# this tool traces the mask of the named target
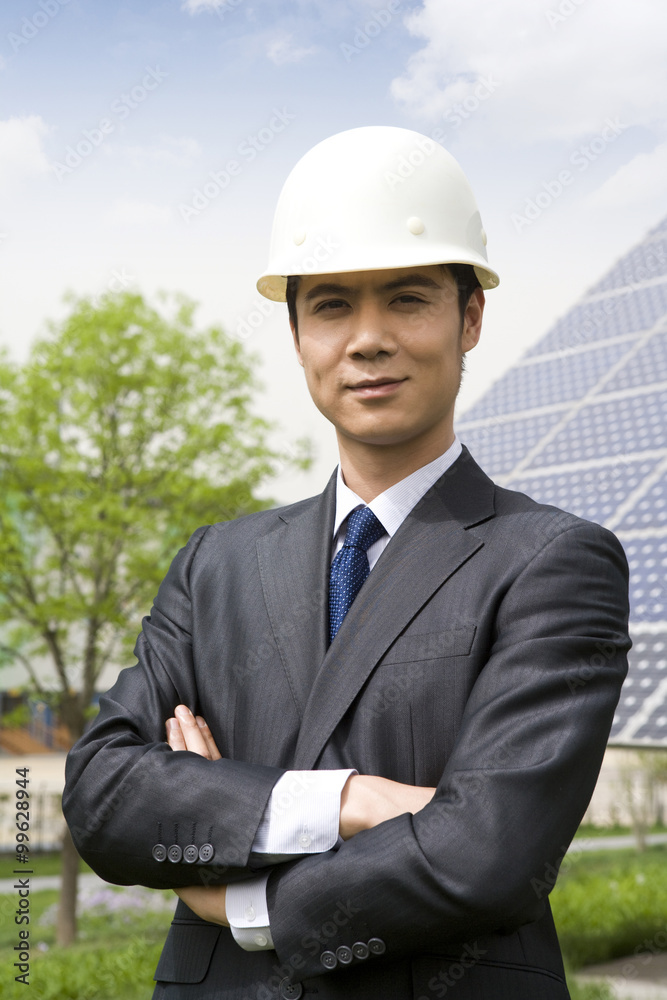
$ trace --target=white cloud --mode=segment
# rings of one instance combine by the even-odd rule
[[[151,146],[133,145],[126,145],[115,147],[118,153],[125,156],[136,165],[159,163],[175,165],[181,167],[191,165],[202,156],[202,148],[198,141],[192,137],[163,135],[159,137],[159,142]]]
[[[104,215],[104,220],[108,225],[121,227],[134,226],[151,226],[168,224],[172,218],[172,211],[170,207],[157,205],[153,203],[137,201],[126,199],[117,199]]]
[[[202,12],[211,12],[215,13],[222,19],[227,12],[231,12],[241,5],[246,3],[246,0],[184,0],[180,8],[193,16]],[[252,8],[246,8],[246,15],[252,19]]]
[[[49,170],[49,164],[42,147],[42,140],[51,131],[40,116],[33,115],[21,118],[15,116],[0,122],[0,186],[4,188],[15,182],[19,182],[29,177],[46,174]]]
[[[302,47],[294,44],[292,35],[282,35],[270,41],[267,47],[267,54],[270,60],[277,66],[298,62],[317,51],[317,47]]]
[[[667,67],[663,41],[667,32],[667,7],[650,0],[635,0],[631,6],[617,0],[543,0],[527,6],[523,0],[467,0],[466,5],[447,0],[423,0],[423,6],[405,19],[409,32],[427,43],[409,59],[405,72],[392,82],[392,96],[416,116],[435,122],[473,92],[481,77],[491,77],[498,83],[492,99],[480,105],[474,118],[504,137],[530,142],[545,139],[572,140],[597,130],[608,115],[616,115],[632,124],[654,127],[664,119]],[[560,9],[573,11],[567,16],[558,13]]]
[[[667,202],[667,142],[663,142],[650,152],[639,154],[622,166],[593,193],[589,196],[588,203],[592,208],[613,209],[624,209],[647,203],[653,205]]]
[[[229,0],[184,0],[181,9],[193,15],[205,11],[215,11],[220,8],[228,5]]]

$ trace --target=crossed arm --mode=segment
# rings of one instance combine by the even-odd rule
[[[534,887],[560,858],[589,800],[626,667],[627,567],[619,544],[605,530],[579,522],[540,546],[523,567],[514,570],[506,592],[493,591],[478,612],[479,647],[468,667],[478,671],[457,727],[457,737],[437,789],[415,788],[377,777],[355,774],[343,788],[340,818],[341,849],[309,854],[271,869],[266,888],[273,943],[281,963],[297,952],[306,961],[297,978],[323,973],[319,945],[308,935],[331,919],[339,900],[350,901],[349,920],[326,942],[330,950],[377,935],[394,957],[442,949],[465,936],[510,931],[541,918],[545,903]],[[164,743],[164,721],[178,704],[210,712],[220,697],[220,680],[194,668],[192,590],[210,589],[210,576],[192,564],[201,535],[175,560],[137,644],[138,667],[123,672],[102,703],[99,718],[70,754],[63,806],[75,841],[87,861],[108,881],[161,888],[181,886],[184,903],[205,920],[225,924],[225,888],[210,883],[241,881],[258,873],[250,861],[254,836],[283,767],[239,760],[224,746],[222,758],[188,711]],[[210,841],[218,852],[219,870],[205,864],[166,866],[150,855],[152,845],[173,833],[175,843],[191,835],[193,844]],[[200,642],[198,654],[204,666],[213,644]],[[189,887],[205,871],[208,887]],[[482,634],[493,627],[493,643]]]
[[[341,800],[339,833],[343,840],[348,840],[357,833],[406,813],[416,814],[432,800],[436,788],[406,785],[383,777],[357,774],[349,777],[342,791]],[[195,717],[185,705],[178,705],[174,716],[166,721],[167,741],[173,751],[191,751],[210,760],[219,760],[221,756],[209,727],[201,716]],[[184,903],[202,919],[229,927],[226,912],[226,885],[213,886],[190,886],[174,890]]]

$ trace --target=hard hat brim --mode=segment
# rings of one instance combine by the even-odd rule
[[[380,264],[372,268],[364,267],[348,267],[343,270],[335,269],[325,272],[301,271],[298,276],[304,276],[315,273],[337,274],[354,273],[365,270],[385,270],[398,268],[428,266],[435,264],[467,264],[473,267],[481,286],[485,290],[496,288],[500,282],[498,274],[485,263],[479,260],[463,259],[459,256],[455,258],[421,261],[413,263],[402,261],[400,263]],[[286,302],[287,275],[279,275],[266,272],[259,277],[256,283],[257,290],[266,298],[278,302]],[[297,272],[292,273],[297,277]]]

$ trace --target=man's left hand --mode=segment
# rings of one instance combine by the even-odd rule
[[[220,754],[207,725],[201,717],[195,718],[187,706],[179,705],[176,709],[174,718],[167,720],[167,741],[173,750],[188,750],[199,754],[211,760],[220,759]],[[190,886],[173,890],[186,905],[202,919],[214,923],[229,927],[226,915],[226,886]]]

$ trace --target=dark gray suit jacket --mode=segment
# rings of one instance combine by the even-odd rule
[[[176,556],[136,645],[138,665],[121,673],[92,727],[69,754],[64,808],[77,845],[86,861],[108,881],[166,887],[227,882],[255,874],[263,863],[250,849],[273,786],[284,770],[349,767],[409,784],[438,786],[434,800],[421,813],[403,815],[347,840],[342,848],[273,867],[267,887],[275,952],[243,952],[226,929],[202,921],[180,902],[156,975],[156,998],[221,998],[239,1000],[318,995],[318,1000],[354,997],[401,1000],[454,996],[458,1000],[562,1000],[568,996],[547,897],[560,862],[591,796],[627,665],[627,564],[621,547],[610,531],[494,485],[465,450],[421,501],[389,543],[327,650],[327,587],[336,480],[332,479],[322,495],[287,507],[200,529]],[[168,749],[163,723],[181,701],[206,718],[224,758],[218,762]],[[176,848],[165,861],[153,856],[155,844]]]

